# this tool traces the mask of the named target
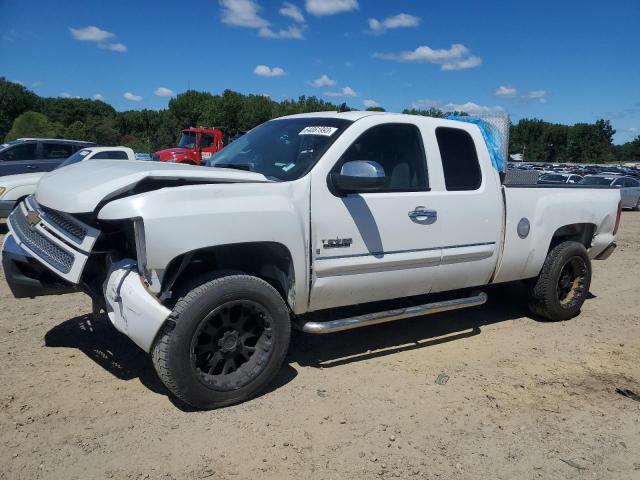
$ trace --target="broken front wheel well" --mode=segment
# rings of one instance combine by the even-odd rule
[[[193,287],[194,281],[211,273],[222,270],[240,272],[255,276],[264,280],[274,287],[291,307],[293,297],[292,293],[295,283],[294,267],[290,252],[284,245],[274,242],[247,242],[247,243],[223,245],[195,250],[181,255],[173,259],[169,264],[163,277],[162,291],[160,297],[168,307],[172,307],[183,292]]]

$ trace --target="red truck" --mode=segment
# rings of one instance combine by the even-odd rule
[[[182,134],[177,146],[162,150],[153,153],[152,159],[156,161],[182,163],[198,165],[205,161],[215,153],[223,148],[223,133],[221,129],[215,128],[191,127],[182,130]]]

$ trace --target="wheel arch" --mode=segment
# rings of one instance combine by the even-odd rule
[[[597,226],[592,223],[574,223],[565,225],[564,225],[556,229],[549,242],[547,253],[551,251],[557,245],[566,241],[574,241],[580,243],[588,250],[591,246],[592,242]]]
[[[234,271],[255,276],[264,280],[277,290],[289,307],[293,309],[294,298],[295,276],[294,264],[292,254],[286,246],[278,242],[258,241],[220,245],[198,249],[178,255],[170,261],[163,275],[162,290],[162,295],[166,297],[169,291],[174,292],[165,302],[170,305],[183,290],[190,288],[196,278],[205,276],[218,271]]]

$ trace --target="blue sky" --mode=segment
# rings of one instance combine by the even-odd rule
[[[511,113],[513,119],[532,117],[563,123],[590,122],[602,117],[610,119],[617,130],[616,142],[624,142],[640,134],[640,1],[546,1],[527,2],[328,0],[195,0],[191,2],[148,1],[36,0],[0,0],[0,74],[46,96],[102,97],[117,109],[164,108],[172,95],[190,88],[218,93],[227,88],[246,93],[266,94],[277,100],[307,94],[357,107],[378,104],[393,112],[412,107],[464,108],[468,111],[501,108]]]

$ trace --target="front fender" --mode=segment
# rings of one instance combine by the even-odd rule
[[[271,242],[283,244],[291,253],[295,275],[295,305],[299,308],[306,308],[308,296],[308,237],[309,185],[307,180],[303,179],[294,182],[283,183],[194,185],[161,189],[112,201],[102,208],[97,216],[101,220],[116,220],[139,217],[143,219],[145,232],[147,268],[156,272],[160,280],[171,260],[185,253],[209,247],[248,242]]]

